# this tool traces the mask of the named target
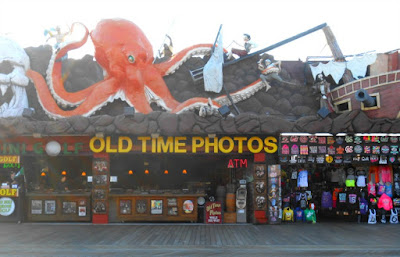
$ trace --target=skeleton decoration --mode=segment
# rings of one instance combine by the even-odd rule
[[[30,68],[30,61],[28,56],[22,47],[21,47],[15,42],[8,38],[0,36],[0,110],[0,118],[22,116],[23,110],[30,107],[28,105],[28,100],[26,92],[26,87],[29,83],[29,79],[26,75],[26,71]]]

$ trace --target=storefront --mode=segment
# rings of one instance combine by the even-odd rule
[[[10,154],[18,153],[19,160],[18,167],[23,169],[24,188],[14,197],[23,195],[20,204],[24,220],[30,222],[90,222],[97,223],[120,222],[197,222],[219,223],[254,222],[254,216],[261,216],[257,212],[263,212],[262,219],[266,221],[266,194],[267,176],[264,176],[267,169],[266,159],[276,159],[277,138],[269,136],[205,136],[185,137],[115,136],[85,136],[35,137],[20,137],[10,139],[3,143],[3,152]],[[209,213],[213,218],[205,219],[207,210],[205,206],[209,201],[220,205],[221,211],[213,210]],[[257,184],[262,190],[257,192],[255,181],[265,180],[263,185]],[[259,169],[262,165],[264,174],[259,174]]]
[[[283,220],[289,222],[306,220],[310,222],[336,220],[375,223],[376,221],[384,223],[396,223],[400,206],[399,165],[400,161],[399,148],[399,134],[320,134],[282,133],[279,139],[279,157],[282,168],[282,190]]]

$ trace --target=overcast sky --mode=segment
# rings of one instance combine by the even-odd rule
[[[400,0],[320,0],[316,1],[308,0],[255,0],[229,1],[207,0],[194,1],[186,0],[146,0],[142,1],[104,0],[91,1],[77,0],[60,1],[56,0],[3,0],[0,11],[0,34],[11,37],[24,47],[45,44],[44,30],[59,25],[64,28],[76,21],[84,23],[91,32],[99,20],[107,18],[126,18],[137,24],[144,32],[152,44],[155,52],[160,47],[167,32],[172,38],[176,51],[197,43],[213,43],[220,25],[223,24],[223,35],[224,47],[228,47],[233,40],[242,41],[242,33],[249,33],[260,50],[261,49],[314,27],[323,23],[327,23],[335,35],[343,54],[348,55],[371,51],[386,52],[400,47]],[[332,55],[321,30],[269,52],[277,59],[286,60],[296,60],[300,58],[304,61],[307,56]],[[95,54],[89,41],[84,48],[69,55],[78,57],[84,54]]]

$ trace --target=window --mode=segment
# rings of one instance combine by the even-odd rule
[[[351,103],[350,99],[345,99],[347,100],[338,101],[340,102],[335,103],[336,110],[338,113],[342,113],[347,111],[351,111],[352,109]]]

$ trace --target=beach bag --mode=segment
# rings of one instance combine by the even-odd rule
[[[391,212],[390,221],[391,224],[397,224],[399,223],[398,218],[398,214],[397,210],[393,210],[392,208]]]
[[[368,224],[376,224],[376,210],[370,209],[369,211]]]

